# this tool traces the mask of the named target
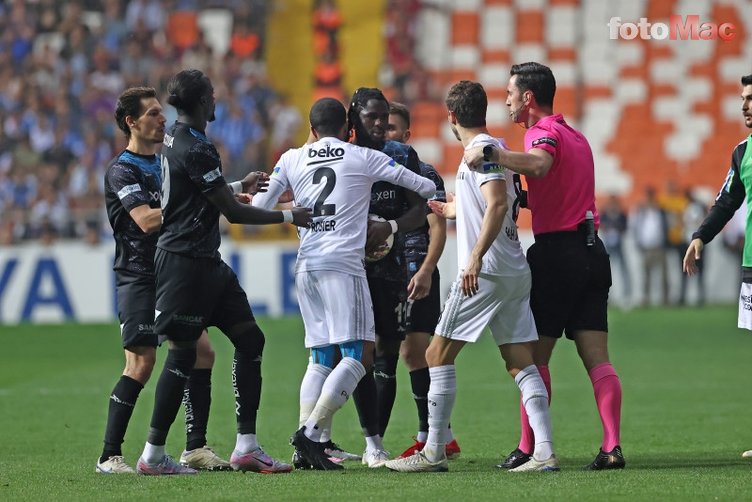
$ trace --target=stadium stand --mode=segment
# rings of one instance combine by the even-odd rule
[[[668,179],[678,179],[684,186],[717,189],[727,170],[730,148],[747,133],[740,122],[739,77],[749,73],[752,48],[747,42],[752,20],[744,14],[749,5],[742,1],[647,0],[604,2],[597,0],[437,0],[424,2],[419,14],[416,57],[444,87],[463,77],[483,82],[489,94],[489,125],[495,134],[505,137],[512,148],[520,148],[523,131],[509,122],[505,101],[509,65],[533,59],[552,66],[558,85],[555,107],[588,136],[596,158],[598,192],[620,194],[632,206],[648,186],[663,187]],[[614,14],[634,23],[644,16],[654,22],[667,22],[670,15],[698,14],[701,21],[731,22],[736,28],[733,40],[610,40],[606,24]],[[459,157],[455,139],[439,124],[442,134],[437,134],[436,118],[445,115],[441,102],[414,104],[414,144],[426,161],[433,163],[446,172],[451,172]]]
[[[125,86],[147,84],[163,92],[168,77],[183,67],[205,68],[217,87],[217,120],[207,131],[220,148],[230,180],[252,169],[265,169],[285,148],[301,143],[305,136],[304,116],[313,98],[328,94],[344,99],[358,86],[381,86],[389,97],[407,103],[412,109],[413,144],[424,160],[451,174],[461,156],[457,143],[446,126],[443,96],[449,84],[463,78],[481,81],[489,92],[489,127],[513,148],[521,147],[524,130],[510,122],[505,102],[509,65],[533,59],[551,65],[559,81],[555,107],[588,136],[596,158],[598,192],[617,194],[632,207],[649,186],[664,188],[668,179],[678,179],[683,188],[700,187],[715,191],[726,173],[730,148],[746,134],[739,117],[739,76],[750,73],[752,45],[748,43],[752,21],[746,0],[374,0],[367,2],[304,0],[269,2],[261,0],[79,0],[65,2],[4,0],[0,2],[0,231],[0,245],[35,239],[84,238],[96,242],[105,223],[101,197],[102,175],[108,161],[125,143],[111,120],[115,97]],[[701,20],[734,23],[736,36],[731,40],[610,40],[606,24],[614,14],[633,22],[643,17],[664,23],[672,15],[697,14]],[[250,231],[233,233],[240,238]]]
[[[108,162],[126,143],[111,119],[117,95],[128,85],[149,85],[157,88],[164,104],[164,90],[168,77],[186,66],[205,69],[216,85],[217,119],[207,130],[222,153],[228,178],[235,179],[251,169],[266,169],[269,131],[287,131],[276,124],[279,116],[289,124],[289,114],[267,82],[262,54],[267,3],[262,0],[180,0],[165,2],[154,0],[82,0],[69,2],[8,0],[0,2],[0,161],[0,244],[11,244],[36,239],[85,238],[93,243],[106,234],[102,192],[103,174]],[[174,111],[165,105],[168,121],[174,120]],[[297,129],[286,134],[297,136]]]

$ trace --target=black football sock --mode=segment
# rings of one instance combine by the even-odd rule
[[[361,379],[353,393],[353,398],[364,435],[368,437],[378,435],[379,431],[376,384],[374,378],[373,369],[366,372],[365,376]]]
[[[114,456],[122,455],[121,446],[137,399],[143,387],[141,383],[127,376],[122,375],[113,389],[109,400],[108,415],[104,439],[104,448],[99,462],[105,462],[109,457]]]
[[[211,378],[212,368],[207,369],[193,369],[184,391],[183,402],[185,409],[186,437],[186,450],[189,451],[206,446],[207,442],[206,438],[209,413],[211,402]]]
[[[411,381],[412,393],[416,404],[419,422],[418,431],[428,433],[428,402],[427,397],[430,384],[430,375],[428,367],[409,372]]]
[[[237,420],[237,432],[241,434],[255,434],[258,408],[259,408],[262,384],[261,369],[261,356],[253,357],[236,350],[233,363],[232,380],[236,398]]]
[[[399,355],[387,353],[387,354],[376,355],[374,365],[374,376],[377,393],[378,407],[379,433],[383,438],[389,422],[396,395],[396,371]]]
[[[177,415],[182,399],[184,389],[196,360],[196,348],[184,349],[169,349],[165,363],[156,387],[154,408],[151,420],[151,425],[147,441],[152,445],[161,446],[165,444],[168,432]]]

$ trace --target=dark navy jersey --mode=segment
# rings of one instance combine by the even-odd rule
[[[219,230],[219,209],[204,195],[217,187],[226,185],[222,172],[221,160],[216,149],[204,133],[177,121],[166,133],[161,151],[163,184],[162,185],[162,204],[163,220],[162,231],[157,245],[160,249],[192,257],[219,258],[220,235]]]
[[[406,195],[406,189],[387,182],[377,182],[372,186],[369,213],[378,215],[388,220],[396,219],[402,216],[409,207]],[[405,236],[404,232],[398,232],[394,237],[393,247],[387,256],[378,261],[366,264],[367,276],[398,282],[406,282],[406,275],[404,265],[404,246]],[[389,140],[381,151],[414,173],[420,174],[420,162],[417,154],[413,148],[404,144]]]
[[[427,254],[429,242],[429,227],[427,222],[418,228],[405,234],[405,258],[409,261],[417,260],[421,261]],[[436,194],[430,199],[442,202],[446,202],[446,194],[443,180],[433,166],[424,162],[420,162],[421,175],[433,181],[436,187]],[[426,205],[426,214],[430,214],[430,208]]]
[[[160,163],[157,155],[139,155],[126,150],[112,160],[105,173],[104,188],[106,208],[116,245],[115,261],[113,267],[115,271],[125,271],[154,276],[154,257],[159,233],[145,234],[129,214],[132,209],[145,204],[152,208],[160,208],[161,178]]]

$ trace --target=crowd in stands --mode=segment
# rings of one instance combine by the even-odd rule
[[[216,119],[206,131],[220,151],[228,181],[236,180],[250,170],[267,168],[267,151],[279,152],[291,146],[302,122],[297,111],[267,85],[262,57],[265,15],[268,2],[255,0],[4,0],[0,2],[0,191],[0,246],[38,239],[47,243],[58,238],[83,238],[95,244],[108,230],[103,203],[103,174],[110,160],[127,144],[112,118],[117,96],[128,86],[145,85],[156,87],[170,124],[175,119],[175,110],[166,104],[165,88],[169,77],[185,67],[201,68],[215,84]],[[201,29],[207,22],[226,29]]]
[[[713,201],[713,194],[690,188],[682,188],[672,179],[661,189],[651,186],[645,188],[643,198],[631,211],[625,207],[616,195],[604,197],[599,207],[601,221],[599,233],[610,255],[615,285],[622,306],[631,306],[674,305],[682,306],[692,303],[704,305],[706,293],[704,272],[707,268],[707,252],[698,263],[699,273],[694,279],[682,273],[678,282],[670,280],[670,276],[682,269],[682,262],[693,233],[703,221]],[[729,223],[718,238],[722,245],[734,258],[734,263],[740,263],[744,239],[743,216],[747,211],[741,208],[736,214],[742,216]],[[625,243],[629,238],[637,255],[631,260]],[[634,285],[636,276],[642,285],[641,291],[635,291]],[[689,293],[691,284],[695,291],[694,300],[690,302]]]
[[[313,39],[312,43],[313,51],[316,61],[314,69],[314,98],[323,97],[334,97],[344,102],[347,98],[342,86],[343,72],[340,62],[339,31],[343,23],[343,17],[335,0],[315,0],[313,4],[312,17]]]

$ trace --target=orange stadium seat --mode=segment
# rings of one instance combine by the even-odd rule
[[[517,10],[516,24],[517,28],[516,33],[516,39],[518,43],[539,43],[544,41],[544,13],[540,10]]]
[[[574,47],[569,32],[556,25],[550,14],[551,8],[574,9],[577,19],[597,20],[604,16],[602,0],[541,0],[532,9],[527,2],[508,0],[481,0],[479,13],[468,12],[458,5],[451,16],[451,29],[446,32],[447,41],[436,44],[452,51],[475,43],[479,59],[479,65],[459,68],[448,58],[444,67],[431,70],[435,81],[444,88],[461,79],[480,80],[492,78],[493,82],[483,82],[495,111],[506,98],[505,82],[495,80],[518,58],[539,53],[543,63],[554,66],[557,75],[566,75],[558,85],[555,109],[581,128],[586,127],[600,172],[599,183],[611,176],[605,183],[609,192],[619,193],[627,203],[633,204],[642,199],[645,187],[652,186],[661,191],[669,178],[717,189],[726,173],[732,147],[749,132],[742,127],[740,116],[735,118],[731,103],[739,93],[739,76],[750,72],[745,49],[749,39],[744,22],[745,12],[741,6],[727,1],[714,1],[703,17],[717,21],[734,23],[736,37],[729,42],[707,41],[713,47],[681,46],[681,42],[661,43],[649,40],[602,40],[603,29],[594,23],[584,25]],[[460,155],[457,143],[439,127],[444,117],[434,120],[419,103],[414,109],[413,138],[438,140],[443,146],[443,173],[453,173]],[[630,5],[629,16],[667,22],[670,15],[677,14],[680,3],[675,0],[648,0],[638,7]],[[521,149],[525,130],[496,116],[490,123],[491,133],[505,138],[512,149]],[[509,16],[509,39],[479,34],[484,18],[484,9],[494,13],[503,24]],[[520,224],[527,225],[523,211]]]
[[[465,44],[474,45],[478,44],[479,34],[479,18],[478,14],[474,12],[457,11],[452,14],[452,45],[461,45]]]
[[[670,15],[677,13],[676,4],[676,0],[648,0],[647,11],[644,16],[650,19],[668,19]]]

